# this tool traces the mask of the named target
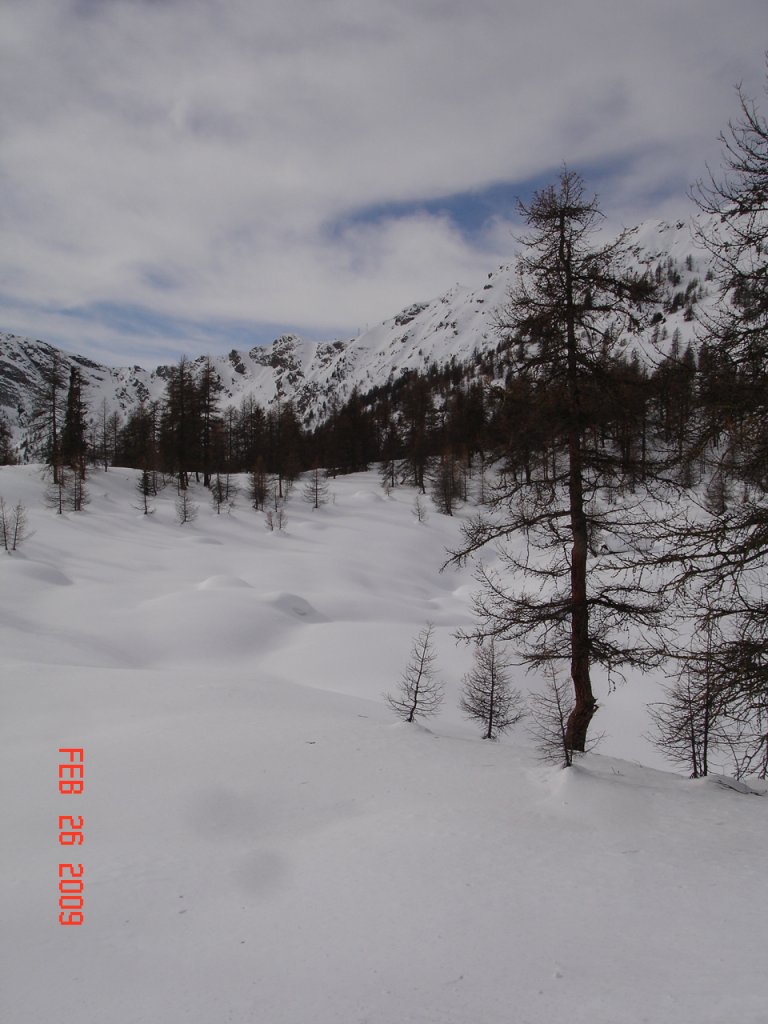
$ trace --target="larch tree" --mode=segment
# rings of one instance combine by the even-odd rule
[[[210,357],[205,357],[198,376],[197,385],[199,413],[199,441],[200,459],[204,486],[210,487],[214,471],[220,470],[224,459],[224,453],[220,448],[222,423],[218,408],[218,398],[223,386],[214,368]]]
[[[60,442],[60,455],[62,463],[74,471],[81,481],[85,479],[86,473],[87,439],[88,428],[87,419],[87,408],[84,400],[82,379],[79,369],[75,366],[71,366],[67,394],[65,415]]]
[[[0,543],[8,554],[15,552],[26,536],[27,528],[27,519],[26,510],[20,501],[13,507],[6,505],[4,500],[0,495]]]
[[[314,509],[318,509],[323,505],[327,504],[329,500],[329,489],[326,475],[322,469],[316,464],[309,472],[305,481],[303,491],[303,498]]]
[[[0,466],[15,464],[16,460],[13,448],[13,435],[9,424],[4,415],[0,415]]]
[[[188,487],[190,470],[200,466],[201,454],[201,415],[200,394],[193,366],[183,355],[176,366],[169,369],[160,427],[160,445],[163,470],[175,474],[179,491],[185,491]]]
[[[502,651],[496,641],[492,640],[475,648],[473,668],[464,676],[460,707],[466,716],[479,722],[483,728],[483,738],[492,740],[509,729],[523,718],[525,713],[521,692],[512,686],[510,676],[511,661]]]
[[[406,722],[411,723],[418,717],[431,717],[437,714],[443,702],[444,694],[444,684],[437,678],[434,666],[436,656],[432,643],[434,628],[432,624],[426,624],[414,641],[409,660],[402,674],[399,686],[395,693],[388,693],[384,695],[387,702],[397,715]]]
[[[768,560],[768,121],[740,88],[738,117],[721,136],[724,158],[722,171],[697,184],[693,196],[705,216],[699,225],[699,240],[708,251],[721,298],[711,314],[700,316],[699,329],[720,383],[709,391],[705,426],[710,478],[707,496],[682,528],[672,534],[673,560],[681,567],[676,582],[697,619],[700,633],[714,627],[719,638],[713,661],[719,666],[715,681],[720,719],[740,737],[739,772],[768,775],[768,603],[764,575]],[[717,479],[737,483],[737,495],[731,496]]]
[[[571,750],[583,752],[597,703],[591,675],[594,663],[602,664],[611,676],[627,665],[648,667],[657,649],[644,639],[659,622],[663,604],[654,580],[638,571],[650,518],[644,502],[649,484],[627,497],[619,485],[627,472],[617,445],[603,433],[601,417],[623,374],[620,343],[646,326],[655,297],[655,284],[632,251],[631,236],[625,233],[611,243],[598,244],[594,237],[602,217],[596,198],[587,196],[580,176],[564,169],[556,186],[546,187],[520,208],[529,228],[518,259],[516,281],[497,317],[496,330],[511,352],[514,377],[530,396],[540,395],[547,401],[546,444],[537,458],[530,452],[522,457],[523,472],[504,473],[486,511],[465,524],[463,548],[452,553],[452,561],[461,562],[495,543],[500,559],[498,570],[479,565],[476,575],[482,587],[474,599],[478,625],[463,638],[478,641],[488,637],[511,640],[520,660],[529,666],[548,666],[567,661],[575,700],[567,721],[566,740]],[[594,546],[599,535],[601,554]]]
[[[531,694],[529,700],[529,718],[528,732],[533,739],[538,750],[540,759],[547,763],[568,767],[572,766],[574,749],[567,732],[568,724],[573,712],[573,705],[572,689],[566,680],[560,676],[552,663],[548,669],[545,690]]]
[[[65,372],[60,353],[57,349],[50,347],[46,364],[41,371],[42,387],[35,415],[35,419],[42,436],[42,448],[46,462],[51,470],[54,484],[58,484],[63,473],[60,448],[63,413],[64,390],[66,382]]]

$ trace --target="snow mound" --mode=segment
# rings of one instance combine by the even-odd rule
[[[234,575],[224,574],[211,576],[197,584],[197,590],[218,590],[236,588],[251,588],[251,584],[240,577]]]
[[[24,561],[15,556],[12,563],[13,571],[16,575],[25,579],[32,580],[54,586],[72,586],[73,580],[68,575],[52,566]]]
[[[285,641],[284,634],[290,625],[278,609],[259,599],[254,590],[246,585],[199,589],[170,593],[143,603],[129,619],[132,625],[132,635],[139,641],[136,646],[143,651],[146,664],[166,665],[177,660],[183,664],[214,663],[221,660],[223,650],[229,660],[251,659],[270,650],[274,645]]]
[[[357,490],[351,496],[352,500],[363,503],[382,503],[385,499],[383,495],[373,490]]]
[[[329,621],[308,601],[299,595],[285,592],[269,597],[268,603],[274,607],[291,616],[310,622],[322,622]]]

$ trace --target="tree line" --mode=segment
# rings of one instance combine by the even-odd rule
[[[466,480],[483,464],[503,459],[508,471],[530,483],[537,465],[551,467],[561,434],[565,394],[561,380],[523,374],[513,348],[503,338],[493,350],[475,354],[471,360],[406,372],[402,377],[333,406],[322,424],[306,427],[291,401],[278,395],[266,409],[248,395],[236,406],[223,404],[221,383],[209,359],[192,362],[185,356],[166,370],[165,395],[158,401],[145,400],[124,418],[102,405],[97,411],[88,406],[81,376],[76,367],[64,378],[60,356],[53,352],[37,414],[39,454],[57,476],[69,467],[82,477],[88,467],[122,466],[172,476],[183,491],[192,476],[209,488],[216,475],[253,472],[257,467],[288,481],[319,465],[333,475],[357,472],[379,463],[383,483],[391,488],[405,483],[433,493],[447,515],[466,499]],[[615,446],[620,454],[622,475],[628,484],[647,475],[649,455],[662,444],[680,453],[678,471],[692,481],[702,476],[690,440],[719,415],[722,390],[741,386],[708,345],[682,345],[677,329],[665,340],[663,323],[656,362],[649,362],[637,353],[611,352],[605,340],[595,362],[602,379],[586,383],[581,393],[587,441],[595,450]],[[13,461],[9,430],[4,461]]]

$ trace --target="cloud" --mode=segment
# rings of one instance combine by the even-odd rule
[[[741,78],[756,95],[762,90],[764,0],[738,0],[726,8],[709,0],[631,5],[595,0],[580,3],[426,0],[98,0],[8,0],[0,16],[0,111],[3,242],[0,260],[0,322],[41,335],[50,326],[75,345],[82,330],[97,357],[100,325],[111,351],[124,343],[127,362],[136,346],[136,335],[108,318],[109,308],[143,310],[146,321],[169,325],[168,344],[175,344],[187,323],[208,324],[212,338],[226,335],[227,324],[285,324],[303,330],[349,332],[461,280],[474,281],[502,258],[508,240],[506,218],[487,209],[475,226],[451,215],[461,194],[497,196],[491,187],[552,177],[562,163],[596,174],[604,203],[621,203],[623,222],[652,214],[655,205],[686,209],[685,187],[718,157],[717,135],[735,109],[733,87]]]

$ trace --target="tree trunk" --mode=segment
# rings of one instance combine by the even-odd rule
[[[569,750],[584,751],[590,722],[597,708],[591,685],[589,613],[587,598],[588,525],[584,507],[582,453],[582,414],[579,389],[574,301],[571,276],[572,268],[570,247],[565,232],[565,217],[561,215],[560,257],[565,276],[566,294],[565,311],[570,429],[568,439],[569,471],[569,504],[572,541],[570,582],[571,588],[571,670],[575,702],[566,727],[565,742]]]
[[[573,542],[571,554],[571,674],[574,690],[575,704],[568,720],[566,731],[566,743],[570,750],[584,751],[589,725],[597,707],[591,686],[589,616],[586,581],[587,577],[588,536],[587,523],[583,508],[583,496],[581,474],[581,463],[578,437],[574,432],[569,445],[570,465],[569,482],[571,523]]]

